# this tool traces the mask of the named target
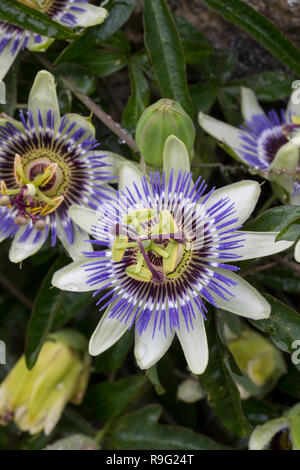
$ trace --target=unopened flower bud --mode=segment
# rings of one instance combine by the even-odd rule
[[[148,107],[144,112],[138,122],[136,132],[136,142],[143,158],[147,164],[156,167],[163,167],[163,152],[166,140],[170,135],[174,135],[184,143],[190,156],[192,152],[195,138],[195,128],[192,120],[184,110],[180,104],[170,99],[161,99],[156,103]]]
[[[182,401],[186,403],[193,403],[202,399],[206,396],[205,392],[202,389],[200,385],[199,381],[195,376],[195,379],[190,378],[185,380],[185,381],[180,384],[177,390],[177,398]]]
[[[272,343],[261,334],[247,327],[243,327],[243,330],[241,336],[231,341],[228,341],[229,348],[242,372],[244,372],[250,379],[255,386],[260,388],[270,384],[274,385],[281,376],[286,372],[286,368],[282,353],[278,349],[274,347]]]
[[[83,335],[73,330],[66,329],[54,334],[49,335],[41,350],[37,362],[31,370],[27,368],[24,355],[22,356],[10,372],[0,387],[0,421],[3,426],[12,418],[19,429],[34,434],[44,431],[45,435],[49,435],[57,424],[65,406],[70,401],[77,404],[82,400],[88,381],[90,370],[90,360],[87,350],[87,340]]]
[[[23,226],[27,225],[28,221],[28,218],[25,217],[21,215],[17,215],[14,219],[14,222],[16,225]]]
[[[10,198],[7,196],[2,196],[0,199],[0,206],[2,207],[6,207],[10,205],[11,203]]]

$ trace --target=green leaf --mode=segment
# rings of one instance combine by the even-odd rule
[[[251,397],[245,401],[243,401],[243,409],[246,416],[250,423],[254,425],[259,425],[263,424],[267,421],[281,416],[284,410],[282,407],[274,404]]]
[[[62,305],[65,296],[64,292],[57,289],[52,289],[51,279],[55,272],[66,264],[66,259],[65,255],[62,255],[57,258],[47,274],[42,284],[34,304],[27,331],[25,353],[26,361],[28,368],[32,368],[36,361],[41,348],[46,338],[52,327],[55,318]]]
[[[127,65],[130,52],[130,44],[125,35],[121,30],[103,43],[104,49],[93,49],[89,48],[81,57],[76,60],[77,64],[83,65],[88,68],[90,72],[94,73],[96,76],[101,77],[109,75],[121,69]]]
[[[231,361],[229,351],[222,343],[217,334],[216,317],[211,311],[208,320],[206,323],[206,329],[209,347],[209,360],[207,368],[200,378],[201,387],[208,393],[208,401],[222,424],[235,434],[244,437],[250,434],[251,428],[244,415],[239,392],[232,378],[228,367]]]
[[[74,64],[62,64],[54,68],[55,69],[54,73],[57,78],[67,78],[73,82],[77,90],[86,95],[92,94],[95,90],[96,85],[95,82],[95,78],[87,68]]]
[[[105,41],[124,25],[130,17],[134,7],[134,0],[112,0],[104,7],[108,10],[109,14],[108,18],[100,25],[85,30],[81,36],[70,44],[62,53],[57,60],[56,64],[64,62],[72,62],[81,57],[92,48],[99,46],[101,42]]]
[[[135,133],[136,125],[141,115],[150,102],[150,94],[148,84],[143,73],[134,60],[130,58],[129,65],[130,76],[131,90],[131,95],[129,99],[123,114],[122,119],[122,126],[126,129],[133,134]]]
[[[207,40],[200,32],[197,28],[196,28],[184,18],[177,15],[174,15],[175,22],[180,34],[182,46],[183,47],[185,59],[188,64],[196,64],[200,62],[212,53],[212,48]]]
[[[71,318],[78,313],[92,301],[92,297],[90,293],[79,294],[62,291],[58,289],[53,289],[51,281],[54,273],[68,263],[68,259],[65,255],[61,255],[56,260],[51,267],[45,278],[37,295],[27,329],[25,353],[26,361],[28,368],[33,368],[43,344],[49,332],[54,328],[62,326]]]
[[[244,2],[239,0],[203,0],[203,2],[213,9],[227,20],[247,31],[253,38],[259,42],[268,50],[283,64],[298,75],[300,74],[300,52],[279,29],[266,18],[250,6]]]
[[[145,36],[145,43],[151,57],[152,63],[158,78],[163,96],[178,101],[191,116],[193,113],[193,108],[187,85],[184,56],[178,32],[174,21],[168,9],[164,0],[145,0],[144,16]]]
[[[90,389],[84,401],[84,407],[86,411],[93,419],[97,419],[105,421],[111,420],[119,415],[133,400],[147,382],[147,379],[142,375],[133,375],[115,382],[103,382],[96,385]]]
[[[134,334],[132,329],[126,332],[119,340],[116,344],[98,356],[95,361],[95,372],[100,373],[107,374],[116,371],[121,366],[125,359],[132,345],[134,338]]]
[[[42,13],[23,4],[16,0],[1,0],[0,5],[0,21],[11,23],[20,27],[48,37],[60,39],[72,39],[78,36],[68,28],[65,27],[54,21]]]
[[[268,294],[264,294],[264,296],[271,306],[271,315],[268,319],[262,320],[250,320],[252,324],[269,335],[276,346],[281,350],[293,354],[294,351],[293,346],[294,341],[300,339],[300,317],[299,313]]]
[[[266,211],[244,227],[245,230],[254,231],[272,231],[279,232],[276,241],[282,240],[290,240],[292,241],[297,239],[299,234],[298,229],[300,228],[298,223],[292,230],[292,225],[300,220],[300,206],[279,206],[274,208],[273,208]]]
[[[211,108],[214,104],[217,98],[217,90],[215,86],[206,83],[204,84],[195,84],[190,86],[189,88],[191,96],[193,102],[195,107],[198,111],[209,112]]]
[[[150,405],[132,414],[126,416],[118,420],[114,427],[106,436],[105,448],[110,448],[121,450],[136,450],[140,449],[145,450],[224,450],[229,448],[217,443],[204,435],[198,434],[187,428],[174,426],[161,425],[157,423],[162,412],[162,407],[155,405]]]
[[[254,91],[257,97],[260,101],[271,102],[285,99],[290,96],[291,92],[291,85],[294,79],[292,75],[279,71],[275,72],[272,71],[268,72],[257,73],[241,79],[231,82],[232,85],[249,87]]]
[[[291,270],[283,267],[274,266],[270,269],[259,272],[251,276],[251,279],[254,279],[265,285],[266,285],[274,289],[278,289],[288,293],[296,294],[300,294],[300,278],[294,274]]]
[[[288,363],[288,369],[287,374],[283,375],[278,384],[277,387],[280,391],[297,399],[300,400],[300,374],[299,370],[296,369],[295,366],[290,363]]]

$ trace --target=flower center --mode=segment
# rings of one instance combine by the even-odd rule
[[[64,200],[63,196],[52,196],[56,194],[62,179],[62,172],[57,163],[54,163],[47,157],[38,158],[28,163],[24,169],[20,155],[16,154],[14,164],[14,172],[15,182],[17,187],[13,189],[7,188],[5,181],[1,180],[1,191],[0,206],[6,206],[14,208],[17,212],[14,222],[18,225],[26,225],[31,218],[35,228],[43,231],[46,227],[45,216],[55,211]]]
[[[155,220],[157,217],[154,209],[141,209],[130,212],[123,219],[123,224],[129,228],[128,230],[121,231],[119,225],[117,228],[117,235],[112,248],[112,257],[114,262],[120,262],[128,254],[129,264],[126,268],[126,274],[133,279],[144,282],[153,282],[157,284],[165,282],[168,278],[172,278],[176,270],[185,259],[188,248],[188,242],[179,230],[175,221],[171,213],[167,210],[163,210],[158,214],[158,221]],[[134,227],[136,235],[131,232],[130,226]]]

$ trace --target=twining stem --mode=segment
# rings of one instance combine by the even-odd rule
[[[5,277],[4,276],[0,274],[0,284],[11,294],[16,298],[29,309],[32,310],[33,306],[33,301],[29,298],[22,292],[12,283]]]
[[[135,152],[139,151],[134,140],[130,134],[117,123],[113,120],[111,116],[106,113],[90,98],[78,90],[74,84],[71,80],[64,77],[59,77],[59,79],[67,89],[69,89],[77,98],[80,101],[96,116],[113,132],[123,141]],[[42,54],[37,54],[39,60],[50,72],[54,72],[55,69],[52,63],[45,58]]]

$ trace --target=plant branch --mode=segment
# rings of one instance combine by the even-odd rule
[[[69,89],[77,98],[80,101],[96,116],[113,132],[123,141],[135,152],[139,151],[134,140],[127,130],[123,129],[120,124],[115,122],[110,115],[106,113],[89,97],[78,90],[77,89],[72,80],[64,77],[59,77],[59,79],[67,89]],[[37,54],[39,60],[49,71],[54,72],[54,68],[53,64],[46,59],[42,54]]]
[[[33,301],[29,298],[22,292],[12,283],[6,278],[2,275],[0,273],[0,283],[10,294],[16,298],[24,305],[31,310],[32,310],[33,306]]]

